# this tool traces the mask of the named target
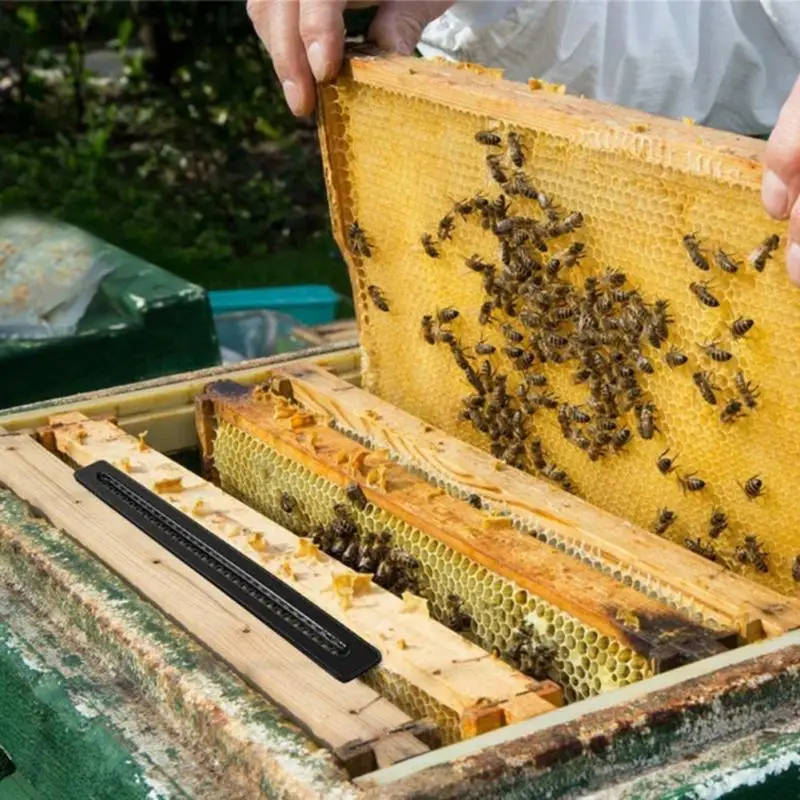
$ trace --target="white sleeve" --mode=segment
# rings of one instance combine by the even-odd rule
[[[768,133],[800,69],[800,2],[796,0],[760,0],[751,3],[732,0],[536,0],[510,2],[499,1],[490,3],[460,2],[424,30],[420,49],[422,53],[503,68],[508,78],[521,81],[533,77],[567,85],[569,92],[674,118],[689,117],[708,125],[749,134]]]

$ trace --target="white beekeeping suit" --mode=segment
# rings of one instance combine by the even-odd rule
[[[440,56],[504,69],[508,79],[524,81],[531,77],[566,85],[569,92],[673,118],[686,116],[708,126],[754,135],[770,132],[800,70],[800,0],[546,0],[463,0],[425,28],[419,48],[424,56]]]

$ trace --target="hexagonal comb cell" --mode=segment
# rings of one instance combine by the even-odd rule
[[[551,93],[546,93],[444,65],[392,58],[353,60],[340,79],[320,90],[320,126],[334,229],[351,271],[363,352],[363,384],[369,391],[445,431],[692,550],[721,566],[787,594],[800,578],[800,545],[793,495],[800,479],[800,377],[796,343],[800,328],[800,296],[790,286],[780,259],[786,225],[773,223],[759,206],[758,142]]]

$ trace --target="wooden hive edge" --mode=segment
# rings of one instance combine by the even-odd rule
[[[353,777],[374,770],[380,758],[386,764],[387,754],[375,751],[387,748],[397,761],[420,754],[430,749],[416,735],[429,735],[429,725],[412,719],[358,680],[343,685],[296,651],[262,623],[74,481],[73,471],[31,437],[19,434],[0,435],[0,483],[30,505],[34,512],[67,534],[233,668],[252,685],[261,690],[338,757]],[[280,679],[290,664],[291,681]]]
[[[509,519],[489,515],[437,489],[388,458],[388,452],[371,451],[325,424],[318,424],[309,418],[301,428],[294,428],[288,408],[282,420],[273,398],[261,391],[251,401],[244,393],[234,398],[227,387],[216,396],[212,385],[198,402],[214,401],[217,421],[225,421],[342,488],[356,481],[370,502],[508,580],[603,633],[631,646],[636,652],[648,658],[657,672],[675,662],[676,647],[689,662],[721,650],[715,639],[730,641],[731,631],[714,631],[593,569],[512,528]],[[377,483],[369,483],[368,476],[379,472],[383,476]]]
[[[359,603],[355,598],[349,611],[341,608],[334,593],[329,591],[331,580],[321,590],[294,573],[293,562],[310,573],[313,569],[329,575],[356,574],[346,566],[319,553],[319,559],[296,561],[299,539],[295,535],[195,475],[141,442],[106,422],[73,418],[52,428],[58,452],[81,467],[98,460],[109,460],[152,491],[159,479],[180,478],[182,483],[163,495],[213,533],[226,538],[248,557],[258,559],[263,567],[283,580],[292,579],[293,586],[353,630],[366,637],[382,651],[385,668],[423,690],[448,709],[470,720],[478,716],[486,727],[488,719],[504,725],[506,712],[516,720],[521,707],[530,716],[548,712],[563,702],[561,688],[551,681],[537,681],[518,672],[502,662],[490,660],[483,651],[432,620],[412,614],[402,614],[402,601],[374,584],[370,588],[368,601],[386,606],[379,617],[396,633],[384,637],[383,626],[374,624],[365,631],[364,620],[378,617],[364,610],[361,619],[354,619]],[[498,685],[505,691],[488,706],[480,702],[488,685]],[[430,650],[429,665],[419,651]],[[464,735],[469,735],[470,725],[462,726]],[[246,534],[264,536],[254,540]]]
[[[346,383],[314,365],[305,365],[277,370],[276,375],[292,378],[295,394],[307,408],[336,420],[342,427],[372,441],[376,447],[388,447],[407,462],[450,481],[542,529],[552,530],[567,542],[583,546],[611,565],[633,568],[691,600],[717,623],[737,630],[745,643],[767,636],[777,636],[800,627],[800,602],[725,570],[674,543],[638,527],[521,471],[505,468],[498,472],[501,463],[479,448],[466,444],[367,392]]]

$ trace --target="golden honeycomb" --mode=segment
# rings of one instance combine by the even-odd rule
[[[362,511],[351,505],[351,512],[361,535],[391,531],[394,545],[407,552],[420,562],[421,584],[429,600],[432,617],[445,619],[447,596],[454,593],[463,601],[463,609],[473,620],[471,636],[484,648],[508,655],[515,641],[515,632],[524,625],[538,640],[554,648],[549,675],[563,686],[567,700],[583,698],[632,683],[652,674],[651,664],[627,645],[605,635],[544,600],[537,597],[384,510],[368,503]],[[318,525],[329,525],[335,516],[333,506],[348,503],[345,490],[294,460],[279,453],[249,433],[224,420],[218,422],[213,449],[214,468],[222,488],[299,535],[307,535]],[[288,493],[297,501],[290,515],[281,508],[281,494]],[[406,690],[391,699],[409,707]],[[429,700],[414,698],[415,708]],[[406,687],[412,694],[418,690]]]
[[[474,254],[500,267],[497,237],[472,218],[456,217],[451,241],[437,241],[437,225],[457,202],[481,192],[491,200],[502,192],[486,165],[486,152],[497,153],[511,172],[504,150],[509,131],[519,134],[530,180],[566,212],[581,211],[583,227],[550,243],[549,255],[576,242],[584,243],[584,259],[558,276],[577,287],[610,267],[621,270],[646,303],[667,300],[672,322],[667,342],[657,349],[645,342],[642,349],[655,371],[637,376],[646,399],[656,407],[657,432],[648,441],[637,435],[635,413],[624,417],[635,436],[621,452],[593,461],[563,435],[555,414],[537,413],[530,421],[531,435],[540,438],[548,460],[567,473],[579,497],[652,531],[659,509],[669,508],[677,517],[664,535],[682,544],[695,539],[714,548],[720,564],[787,594],[794,591],[793,564],[800,551],[792,498],[800,477],[800,373],[796,343],[800,329],[800,294],[788,284],[779,249],[759,273],[747,258],[768,236],[786,231],[762,212],[758,194],[759,165],[738,138],[564,96],[529,92],[511,84],[417,61],[372,59],[359,66],[356,60],[335,83],[321,90],[321,132],[334,228],[350,265],[359,322],[364,386],[385,400],[468,442],[489,449],[489,438],[458,417],[463,397],[473,391],[446,344],[428,345],[421,332],[421,318],[452,306],[461,313],[448,327],[477,366],[473,348],[481,340],[499,349],[488,361],[509,373],[510,392],[518,379],[500,348],[506,345],[500,326],[510,320],[495,309],[495,322],[480,326],[477,316],[486,298],[481,275],[466,267],[465,259]],[[561,403],[586,404],[587,387],[574,384],[575,363],[536,365]],[[757,407],[731,424],[721,422],[722,408],[738,395],[734,380],[739,371],[760,390]],[[753,535],[767,550],[766,563],[740,563],[736,552]],[[683,245],[684,235],[694,232],[711,266],[707,272],[696,268]],[[355,221],[370,241],[370,258],[349,251],[346,232]],[[694,372],[712,371],[718,403],[704,402],[693,380]],[[705,307],[688,286],[707,279],[719,306]],[[542,217],[536,200],[514,196],[512,214]],[[710,516],[719,507],[730,522],[718,538],[708,538]],[[720,247],[740,264],[735,275],[720,269],[712,255]],[[714,340],[733,357],[725,363],[712,360],[699,346]],[[688,355],[688,364],[670,369],[662,359],[672,345]],[[474,138],[479,129],[500,135],[504,147],[489,149]],[[756,325],[742,338],[733,337],[730,325],[739,317],[754,319]],[[683,491],[677,478],[693,474],[707,482],[700,492]],[[742,489],[753,475],[763,480],[764,495],[750,500]],[[667,449],[678,469],[664,476],[655,463]],[[431,259],[419,240],[429,232],[441,253]],[[367,287],[377,286],[390,311],[378,310]]]

